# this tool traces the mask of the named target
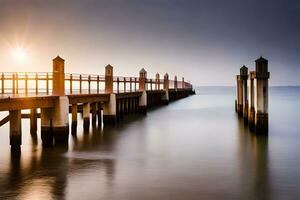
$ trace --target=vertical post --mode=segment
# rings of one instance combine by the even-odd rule
[[[102,118],[101,111],[102,109],[101,102],[98,102],[97,105],[97,109],[98,123],[98,127],[101,127],[102,125]]]
[[[1,90],[3,96],[5,92],[5,87],[4,82],[5,78],[4,73],[2,73],[1,78],[1,85],[2,87]]]
[[[36,95],[38,95],[38,74],[37,72],[35,76],[36,88]]]
[[[76,104],[72,104],[71,110],[72,112],[72,122],[71,126],[72,128],[71,127],[72,134],[75,134],[77,131],[77,121],[78,105]]]
[[[150,89],[152,92],[152,79],[150,79]]]
[[[177,76],[175,76],[174,79],[174,88],[177,92],[177,86],[178,88],[177,83]]]
[[[68,144],[69,126],[69,120],[68,116],[69,112],[69,100],[67,96],[65,96],[65,78],[64,67],[65,61],[58,56],[53,60],[53,75],[52,79],[53,85],[52,95],[58,97],[53,108],[41,109],[41,131],[42,135],[43,145],[47,146],[51,146],[53,142],[53,138],[54,136],[54,141],[56,145],[64,144],[62,145]]]
[[[117,77],[117,93],[119,93],[119,77]]]
[[[245,124],[249,123],[248,122],[248,94],[247,90],[248,90],[247,84],[248,74],[248,68],[246,66],[242,66],[240,69],[240,76],[242,84],[242,94],[243,92],[242,98],[243,96],[242,102],[243,106],[242,110]]]
[[[28,76],[26,72],[25,75],[25,95],[28,95]]]
[[[82,75],[79,75],[79,93],[82,94]]]
[[[21,133],[22,135],[21,120],[21,110],[11,110],[10,112],[9,110],[10,120],[10,144],[12,149],[19,149],[22,142],[22,138]]]
[[[243,116],[243,87],[241,75],[237,75],[236,77],[237,83],[237,93],[236,91],[237,95],[236,104],[236,109],[239,116]]]
[[[20,93],[18,91],[18,84],[19,86],[18,81],[18,74],[17,72],[15,76],[16,82],[16,94]]]
[[[116,96],[113,92],[113,68],[111,65],[107,65],[105,68],[105,93],[109,93],[110,95],[109,102],[106,102],[103,106],[103,121],[104,125],[115,124],[116,122]]]
[[[92,119],[92,126],[95,127],[96,126],[97,114],[97,103],[92,103],[91,105]]]
[[[113,93],[113,68],[110,64],[106,66],[105,69],[105,93]]]
[[[132,92],[132,78],[130,76],[130,92]]]
[[[13,72],[12,77],[12,94],[15,94],[15,75]]]
[[[124,77],[124,93],[126,93],[126,77]]]
[[[91,76],[89,74],[88,79],[88,94],[92,93],[91,92]]]
[[[270,76],[270,74],[268,71],[268,60],[265,59],[261,57],[255,61],[256,63],[255,82],[254,80],[255,89],[254,93],[255,99],[255,125],[256,133],[259,134],[267,134],[268,132],[268,80]]]
[[[33,109],[31,109],[30,112],[30,133],[32,134],[36,134],[37,130],[37,109],[35,108]]]
[[[50,74],[46,73],[46,94],[49,95],[49,75]]]
[[[136,83],[134,85],[135,89],[135,93],[137,90],[136,84],[137,82],[137,78],[136,77],[134,82]]]
[[[99,85],[100,79],[99,75],[97,75],[97,94],[99,94]]]
[[[250,72],[248,80],[249,83],[248,84],[249,88],[248,93],[248,102],[249,106],[248,117],[248,121],[249,127],[251,131],[255,131],[255,113],[254,96],[254,87],[255,71],[251,71],[253,72]]]
[[[156,79],[156,84],[155,88],[156,90],[160,90],[160,77],[159,73],[156,73],[156,77],[155,75]]]
[[[183,76],[182,79],[182,89],[185,89],[185,81]]]
[[[84,127],[84,131],[88,131],[90,126],[90,103],[84,103],[83,106],[83,119]]]
[[[145,69],[143,68],[142,68],[139,73],[139,91],[143,93],[142,94],[139,99],[139,110],[142,114],[146,114],[147,112],[147,98],[146,85],[147,73]]]
[[[164,104],[168,104],[169,102],[169,90],[168,92],[169,88],[169,76],[167,72],[164,76],[164,83],[163,87],[165,92],[163,96],[162,95],[162,100]]]
[[[73,86],[72,87],[73,83],[73,76],[74,75],[70,74],[70,94],[72,94],[72,90]]]

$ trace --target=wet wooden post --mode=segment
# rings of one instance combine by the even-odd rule
[[[91,107],[92,117],[92,126],[95,127],[96,126],[97,118],[97,103],[91,103]]]
[[[169,76],[167,72],[164,76],[164,83],[163,88],[165,93],[164,94],[162,97],[162,100],[164,104],[168,104],[169,102]]]
[[[261,57],[255,61],[256,63],[256,68],[254,85],[255,91],[254,90],[255,102],[255,129],[257,134],[268,134],[268,80],[270,76],[270,74],[268,71],[268,60],[262,57]]]
[[[102,114],[101,109],[102,111],[102,106],[101,102],[98,102],[97,105],[97,111],[98,123],[98,127],[101,127],[102,125]]]
[[[30,112],[30,133],[32,134],[36,134],[37,130],[37,109],[35,108],[33,109],[31,109]]]
[[[249,89],[248,90],[248,103],[249,107],[248,116],[248,124],[251,131],[255,131],[255,113],[254,96],[254,87],[255,71],[253,71],[249,73],[248,80],[248,85]]]
[[[72,104],[71,110],[72,114],[72,119],[71,130],[72,134],[75,134],[77,131],[77,123],[78,115],[77,117],[78,113],[77,115],[78,111],[78,105],[76,104]]]
[[[83,106],[83,127],[85,132],[89,131],[90,125],[90,111],[91,111],[90,107],[90,103],[84,103]]]
[[[52,146],[53,142],[53,137],[55,145],[64,145],[68,144],[69,130],[69,120],[68,116],[69,112],[69,100],[65,93],[65,75],[64,71],[65,61],[58,56],[53,60],[53,67],[52,84],[53,86],[52,95],[58,97],[53,108],[45,108],[41,109],[41,135],[44,146]]]
[[[143,93],[142,94],[139,99],[139,112],[143,114],[146,114],[147,112],[147,98],[146,85],[147,73],[145,69],[143,68],[142,68],[139,73],[139,91]]]
[[[239,116],[243,116],[243,86],[242,82],[243,84],[243,78],[242,80],[241,75],[237,75],[236,78],[237,83],[237,87],[236,96],[237,94],[236,101],[236,110]]]
[[[103,106],[103,121],[104,125],[116,124],[116,96],[113,92],[113,68],[111,65],[107,65],[105,68],[105,93],[109,94],[109,102],[106,102]]]
[[[243,109],[242,107],[243,116],[245,124],[249,123],[248,122],[248,88],[247,84],[248,74],[248,68],[246,66],[242,66],[240,69],[240,76],[242,84],[242,95],[243,101],[242,99]]]
[[[19,149],[22,142],[22,135],[21,118],[21,110],[11,110],[9,111],[10,121],[10,144],[12,149]]]

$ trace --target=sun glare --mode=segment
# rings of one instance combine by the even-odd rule
[[[27,52],[26,49],[19,47],[16,48],[12,50],[12,55],[15,61],[20,63],[25,62],[28,58]]]

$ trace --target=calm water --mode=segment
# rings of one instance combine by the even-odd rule
[[[11,154],[9,145],[7,124],[0,128],[0,199],[119,199],[123,200],[142,199],[270,199],[300,199],[300,119],[299,114],[300,100],[300,88],[294,87],[272,88],[270,94],[270,109],[269,113],[270,127],[269,137],[257,137],[251,134],[234,112],[234,88],[218,87],[211,88],[203,87],[197,89],[198,94],[149,112],[147,116],[138,118],[131,117],[126,119],[116,127],[91,130],[89,134],[83,134],[81,121],[79,124],[77,137],[70,137],[69,148],[42,149],[39,133],[37,141],[31,137],[28,131],[28,120],[23,120],[23,142],[21,155]]]

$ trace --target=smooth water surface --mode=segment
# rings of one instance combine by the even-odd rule
[[[268,137],[256,136],[248,131],[234,111],[234,98],[235,89],[230,87],[199,87],[195,95],[149,111],[147,116],[127,117],[117,127],[95,128],[91,129],[90,133],[82,133],[82,121],[79,122],[77,137],[70,136],[69,148],[42,149],[39,133],[37,140],[29,134],[28,120],[23,120],[23,142],[21,154],[10,153],[8,124],[0,128],[0,199],[119,199],[123,200],[142,199],[280,199],[299,199],[300,193],[300,119],[298,112],[300,105],[300,87],[281,87],[271,88],[269,113],[270,131]]]

